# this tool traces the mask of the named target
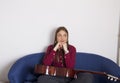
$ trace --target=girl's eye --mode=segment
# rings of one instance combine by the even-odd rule
[[[59,37],[62,35],[60,34],[56,35]]]
[[[67,37],[66,33],[64,36],[65,37]]]

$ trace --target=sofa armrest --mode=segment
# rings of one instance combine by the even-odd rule
[[[21,59],[17,61],[12,65],[12,66],[8,74],[8,77],[10,81],[10,83],[24,83],[25,77],[26,79],[26,75],[30,74],[30,69],[26,61],[22,59]],[[22,65],[21,66],[21,64],[22,64]]]
[[[42,55],[43,57],[44,53],[34,53],[36,54],[31,54],[23,57],[17,60],[11,67],[8,73],[8,78],[10,82],[11,83],[23,83],[27,81],[32,81],[36,80],[36,77],[34,73],[34,68],[35,64],[41,63]]]
[[[102,71],[106,72],[108,74],[112,75],[116,77],[119,77],[120,79],[120,67],[113,61],[107,58],[105,59],[104,60],[102,64],[102,68],[103,70]],[[114,81],[112,81],[108,80],[109,83],[114,83]],[[117,82],[116,81],[116,83],[117,83]]]

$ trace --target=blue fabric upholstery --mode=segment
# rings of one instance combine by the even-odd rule
[[[36,81],[37,77],[34,73],[34,68],[35,64],[41,63],[41,61],[45,53],[33,53],[35,54],[30,54],[23,57],[18,60],[14,63],[10,69],[8,74],[8,78],[10,82],[11,83],[31,83],[35,81]],[[115,76],[120,77],[120,68],[116,63],[109,59],[99,55],[95,54],[87,53],[83,53],[77,52],[76,57],[76,62],[75,69],[80,69],[94,71],[106,72],[107,73]],[[93,83],[117,83],[109,80],[108,80],[106,76],[105,76],[94,74],[95,78],[95,82]]]

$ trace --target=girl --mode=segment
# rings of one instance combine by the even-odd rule
[[[76,52],[76,48],[72,45],[69,44],[68,39],[68,31],[65,27],[61,26],[62,27],[58,27],[57,31],[56,29],[54,44],[53,45],[49,45],[47,49],[46,53],[43,59],[43,64],[47,66],[53,66],[63,68],[69,68],[74,69],[75,64]],[[77,73],[77,78],[73,78],[65,77],[58,76],[44,75],[40,75],[38,78],[37,83],[69,83],[67,82],[72,83],[92,83],[93,81],[93,75],[88,73],[79,73],[78,75]]]

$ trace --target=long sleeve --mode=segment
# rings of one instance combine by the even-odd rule
[[[49,65],[47,66],[53,65],[59,67],[63,67],[63,63],[61,59],[59,58],[60,61],[58,62],[55,61],[56,51],[53,50],[54,46],[53,48],[53,45],[49,45],[51,46],[48,46],[47,51],[45,54],[44,58],[43,59],[43,64],[45,65]],[[69,68],[74,68],[75,64],[76,54],[76,50],[74,46],[70,45],[68,47],[69,52],[68,53],[64,55],[66,67]]]
[[[49,45],[45,54],[45,57],[43,59],[43,64],[46,65],[51,65],[53,61],[54,57],[56,53],[53,49],[53,46],[51,44],[50,47]]]
[[[69,46],[69,53],[65,54],[64,58],[65,58],[66,67],[69,68],[74,68],[75,64],[76,55],[76,51],[75,47],[71,46]]]

